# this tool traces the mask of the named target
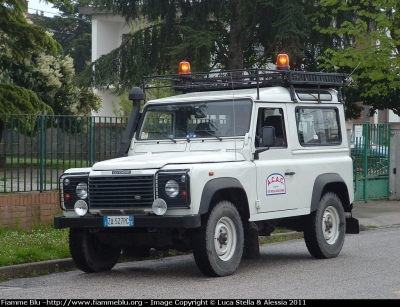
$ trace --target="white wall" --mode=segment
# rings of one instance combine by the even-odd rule
[[[390,110],[389,113],[388,122],[391,123],[400,123],[400,117],[397,115],[393,113],[394,112]]]
[[[122,17],[94,11],[90,8],[79,8],[79,12],[82,14],[88,14],[92,16],[92,62],[116,48],[119,47],[122,41],[122,35],[130,32],[130,28]],[[105,89],[103,90],[96,90],[97,93],[101,95],[102,98],[101,107],[98,112],[91,111],[93,116],[115,116],[112,103],[114,103],[115,107],[119,108],[119,98],[111,94],[109,90]]]

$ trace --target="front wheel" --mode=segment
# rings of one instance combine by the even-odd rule
[[[338,196],[331,192],[327,192],[321,199],[317,210],[309,214],[307,218],[304,233],[305,242],[308,250],[313,257],[320,259],[335,258],[340,252],[344,243],[346,228],[344,211],[340,200]]]
[[[121,253],[121,248],[117,248],[100,242],[96,235],[87,229],[75,228],[70,228],[69,235],[69,245],[72,258],[79,269],[87,273],[99,272],[111,270],[117,262]]]
[[[241,262],[243,251],[244,242],[243,225],[239,214],[235,206],[230,201],[221,201],[213,208],[205,222],[199,230],[197,230],[193,238],[193,254],[196,263],[201,272],[207,276],[214,277],[219,277],[231,275],[235,272]]]

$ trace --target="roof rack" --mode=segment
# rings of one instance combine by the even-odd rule
[[[245,89],[253,88],[257,89],[257,97],[259,97],[259,89],[265,87],[279,86],[290,87],[292,95],[292,100],[295,101],[294,88],[299,86],[306,87],[312,87],[320,89],[325,88],[336,88],[340,94],[342,89],[346,84],[346,77],[344,74],[332,73],[310,72],[283,70],[257,69],[251,69],[229,70],[206,72],[200,72],[184,74],[176,74],[149,76],[143,77],[143,89],[168,88],[172,88],[176,91],[184,93],[208,91]]]

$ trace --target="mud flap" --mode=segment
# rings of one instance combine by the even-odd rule
[[[359,232],[359,220],[353,217],[349,218],[346,218],[346,234],[358,234]]]
[[[242,259],[259,259],[260,257],[260,250],[259,243],[258,228],[256,224],[252,222],[247,222],[249,223],[244,223],[243,228],[244,226],[244,247]]]

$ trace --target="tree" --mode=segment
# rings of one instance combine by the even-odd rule
[[[26,4],[24,0],[0,0],[0,13],[2,17],[0,21],[0,94],[3,99],[0,102],[0,107],[3,113],[12,114],[35,114],[52,113],[65,115],[80,114],[87,114],[91,109],[98,110],[100,105],[100,97],[94,94],[91,88],[79,88],[73,82],[75,74],[72,58],[61,55],[61,45],[53,39],[51,35],[41,27],[35,25],[25,18]],[[55,3],[66,11],[71,10],[71,4],[65,0],[51,0],[47,2]],[[9,93],[14,89],[14,95]]]
[[[189,60],[196,71],[222,68],[231,69],[263,66],[281,52],[290,54],[292,69],[321,70],[346,73],[350,78],[346,90],[346,118],[359,118],[362,109],[356,102],[362,101],[364,105],[369,105],[371,117],[376,110],[391,109],[395,114],[400,115],[400,107],[397,102],[400,92],[398,73],[398,56],[400,24],[399,17],[399,0],[353,0],[349,1],[333,0],[305,0],[285,1],[269,0],[261,1],[227,0],[223,1],[205,0],[182,1],[152,0],[129,1],[125,0],[95,0],[90,2],[97,9],[104,10],[123,16],[127,22],[142,20],[141,26],[125,37],[120,47],[105,55],[92,64],[95,70],[85,70],[81,77],[81,82],[97,87],[114,87],[115,93],[120,94],[141,83],[141,76],[146,75],[176,72],[176,64],[183,60]]]
[[[78,7],[82,6],[81,1],[75,1],[71,0],[72,8],[63,3],[56,2],[53,6],[59,9],[60,14],[51,18],[38,15],[31,16],[32,22],[52,32],[54,41],[55,39],[61,46],[63,50],[63,55],[71,57],[74,61],[74,65],[75,73],[78,74],[83,71],[91,60],[91,20],[89,16],[79,14]]]
[[[376,110],[391,109],[395,114],[400,116],[400,106],[399,102],[400,92],[400,58],[399,54],[400,48],[400,1],[394,0],[346,1],[332,0],[320,2],[317,18],[321,16],[329,16],[331,21],[329,26],[316,25],[316,29],[320,32],[337,38],[336,44],[325,50],[324,54],[320,59],[322,68],[333,69],[339,72],[344,72],[350,75],[348,82],[350,86],[346,90],[347,118],[358,118],[362,109],[355,104],[360,101],[365,105],[369,106],[369,116],[373,116]],[[353,16],[344,21],[339,20],[334,16],[343,16],[341,15]]]
[[[94,93],[91,88],[79,88],[73,84],[74,71],[72,59],[67,56],[63,56],[59,54],[62,50],[60,45],[43,28],[36,26],[25,18],[26,5],[24,0],[0,0],[0,46],[0,109],[3,115],[0,119],[0,141],[5,127],[11,114],[66,114],[87,114],[91,109],[98,110],[100,103],[100,97]],[[21,131],[28,134],[35,128],[33,123],[21,121]]]
[[[32,24],[25,17],[25,13],[27,9],[25,0],[0,0],[0,38],[0,108],[3,113],[11,114],[13,113],[20,114],[28,112],[32,114],[36,114],[40,112],[52,112],[51,108],[42,101],[39,100],[36,94],[31,90],[21,87],[14,83],[11,76],[13,63],[20,62],[30,58],[32,50],[36,50],[39,52],[47,52],[55,55],[61,50],[61,46],[55,41],[43,29]],[[3,133],[7,118],[0,118],[0,141]]]
[[[22,88],[33,91],[40,100],[43,105],[47,106],[48,113],[60,115],[86,115],[92,110],[99,110],[100,97],[94,94],[91,88],[81,88],[76,86],[73,81],[75,75],[72,58],[68,56],[58,56],[56,57],[42,53],[32,53],[31,59],[23,62],[13,62],[12,58],[6,59],[3,55],[3,63],[9,63],[9,68],[6,73],[8,77],[15,84]],[[32,112],[26,114],[37,114],[39,110]],[[17,109],[14,106],[14,111],[20,114]],[[87,100],[82,100],[83,96]],[[91,96],[87,95],[92,92]]]
[[[226,69],[248,68],[265,65],[271,58],[275,58],[278,53],[284,52],[290,54],[292,67],[299,69],[304,65],[303,60],[307,44],[307,34],[311,29],[305,17],[306,10],[314,6],[313,2],[305,6],[302,0],[289,1],[267,0],[227,0],[223,1],[207,0],[180,1],[176,0],[93,0],[93,6],[98,10],[104,10],[123,16],[128,24],[139,21],[140,25],[124,38],[120,47],[101,57],[91,66],[96,68],[85,70],[80,79],[98,88],[111,87],[115,88],[115,93],[120,94],[130,89],[134,84],[139,85],[143,75],[166,73],[167,72],[175,73],[179,62],[183,60],[190,60],[193,70],[202,71],[221,68]]]
[[[25,13],[27,9],[25,0],[0,0],[0,16],[2,16],[0,20],[0,43],[3,48],[7,45],[13,58],[20,60],[29,57],[31,50],[44,51],[54,55],[61,51],[61,46],[42,28],[34,25],[28,22],[25,16]]]

